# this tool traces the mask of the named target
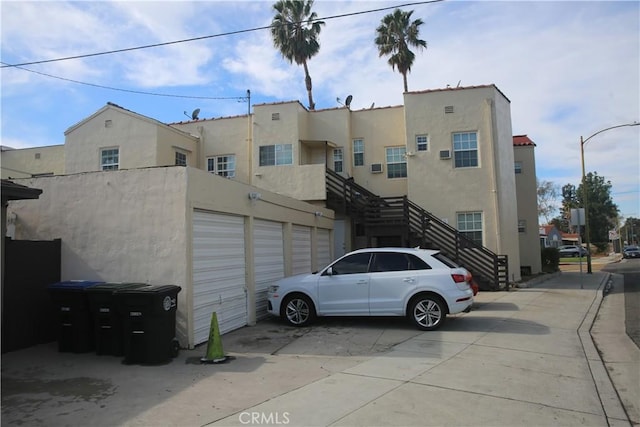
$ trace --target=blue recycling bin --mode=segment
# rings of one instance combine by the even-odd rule
[[[54,305],[55,310],[58,314],[58,323],[57,327],[58,347],[59,352],[65,352],[82,353],[92,351],[94,346],[92,317],[91,317],[87,298],[86,289],[103,282],[80,280],[74,280],[55,283],[48,286],[49,292]]]
[[[115,292],[124,290],[144,288],[150,285],[143,283],[112,283],[103,283],[88,287],[85,291],[87,295],[94,331],[95,354],[102,355],[124,356],[124,338],[123,321],[122,316],[116,305],[114,296]]]
[[[118,309],[123,317],[124,331],[124,363],[153,364],[166,363],[178,354],[179,346],[175,333],[176,327],[177,296],[182,287],[171,285],[157,285],[134,289],[125,289],[116,291],[114,295]]]

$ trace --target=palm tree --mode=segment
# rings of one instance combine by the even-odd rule
[[[274,45],[289,62],[304,66],[305,82],[309,100],[309,109],[314,111],[315,107],[312,94],[312,83],[308,68],[307,61],[319,52],[318,36],[324,21],[317,21],[317,14],[311,11],[313,0],[279,0],[272,6],[276,13],[272,21],[271,32]]]
[[[414,47],[420,49],[427,47],[427,43],[423,40],[419,39],[419,28],[423,23],[422,19],[417,19],[412,22],[410,20],[413,11],[406,12],[396,9],[392,14],[388,14],[382,19],[381,24],[376,30],[377,35],[375,41],[379,51],[379,56],[390,55],[388,62],[394,70],[396,69],[403,75],[404,91],[408,92],[407,77],[415,58],[414,54],[408,47]]]

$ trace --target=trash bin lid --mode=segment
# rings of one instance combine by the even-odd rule
[[[147,285],[147,286],[136,288],[125,288],[116,290],[117,294],[147,294],[154,293],[152,294],[171,293],[179,293],[181,289],[181,286],[171,285]]]
[[[76,280],[72,280],[68,281],[64,281],[51,284],[47,287],[50,289],[59,290],[77,290],[81,291],[98,284],[105,283],[98,281]]]
[[[89,287],[86,290],[89,292],[112,292],[129,289],[136,289],[146,287],[151,285],[145,283],[129,282],[107,282],[103,283],[99,283]]]

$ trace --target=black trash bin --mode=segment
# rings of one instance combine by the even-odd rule
[[[114,295],[119,311],[123,317],[124,333],[124,349],[125,363],[156,364],[167,362],[178,354],[179,344],[175,337],[177,302],[177,295],[181,290],[180,286],[170,285],[159,286],[155,285],[137,289],[125,289],[116,291]]]
[[[114,293],[121,290],[133,289],[137,289],[149,286],[148,284],[142,283],[100,283],[86,289],[89,305],[94,327],[95,350],[98,355],[124,356],[124,340],[123,319],[117,308],[115,301]]]
[[[93,350],[94,343],[93,336],[93,326],[85,290],[102,282],[94,281],[73,280],[60,282],[49,285],[48,287],[55,309],[58,314],[57,336],[58,338],[58,351],[65,352],[83,353]]]

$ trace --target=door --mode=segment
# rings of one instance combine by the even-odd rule
[[[247,324],[247,299],[246,294],[244,217],[201,211],[193,211],[193,293],[194,345],[206,342],[209,338],[211,315],[215,311],[218,320],[220,333],[225,333],[243,326]]]
[[[267,288],[277,280],[285,277],[284,262],[284,253],[283,230],[282,223],[255,219],[253,229],[254,247],[255,293],[256,319],[260,320],[268,315],[267,311]]]
[[[369,315],[369,285],[370,275],[368,268],[371,255],[367,253],[359,253],[344,257],[333,264],[330,269],[331,275],[327,271],[318,278],[318,312],[324,315]]]
[[[310,273],[311,271],[311,230],[309,227],[297,225],[293,225],[292,230],[292,275]]]
[[[430,267],[423,260],[410,254],[389,252],[379,252],[374,254],[371,264],[370,289],[370,315],[404,315],[406,310],[405,301],[409,295],[413,294],[419,283],[419,276],[431,271]]]

